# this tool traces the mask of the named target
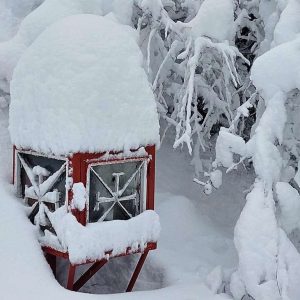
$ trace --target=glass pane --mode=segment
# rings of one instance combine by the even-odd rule
[[[100,220],[106,221],[119,219],[123,221],[140,213],[141,209],[141,182],[143,169],[141,160],[136,162],[129,162],[113,164],[109,164],[93,166],[90,172],[89,209],[89,222],[96,222]]]
[[[49,176],[45,176],[42,180],[47,180],[47,178],[60,169],[66,161],[51,158],[24,153],[18,153],[24,160],[31,170],[35,167],[39,166],[49,171]],[[57,197],[59,197],[59,206],[63,206],[65,202],[66,192],[65,184],[66,186],[66,176],[65,171],[58,177],[54,184],[49,190],[48,192],[52,192],[56,190],[57,192]],[[20,177],[21,175],[21,185],[22,197],[25,197],[25,187],[26,185],[29,189],[32,185],[24,168],[21,163]],[[53,199],[56,195],[50,193],[47,195],[49,199],[49,203],[45,203],[49,208],[50,210],[54,210],[54,205],[50,202],[51,198]],[[28,199],[28,204],[31,205],[35,203],[36,199]],[[35,181],[38,185],[38,179],[36,175]]]

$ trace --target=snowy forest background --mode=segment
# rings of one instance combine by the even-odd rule
[[[9,83],[15,66],[26,49],[48,25],[65,16],[82,13],[105,15],[111,14],[120,23],[134,27],[139,35],[139,43],[144,56],[144,66],[156,97],[161,126],[161,143],[171,140],[175,148],[188,154],[194,171],[193,178],[199,189],[199,196],[214,194],[222,184],[222,180],[231,173],[244,169],[255,174],[255,180],[247,186],[246,203],[239,217],[234,230],[234,242],[238,257],[238,265],[227,274],[217,267],[208,275],[207,284],[215,294],[224,293],[235,299],[300,299],[300,293],[300,166],[299,162],[300,144],[300,0],[96,0],[0,0],[0,100],[1,118],[7,113],[10,101]],[[231,180],[229,189],[236,189],[235,183]],[[223,185],[229,183],[225,179]]]

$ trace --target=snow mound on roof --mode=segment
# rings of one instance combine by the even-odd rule
[[[124,0],[112,0],[108,1],[104,0],[45,0],[38,8],[34,10],[21,22],[19,30],[13,38],[9,40],[6,39],[15,32],[8,32],[14,29],[17,25],[13,26],[13,22],[17,23],[18,19],[14,20],[9,10],[5,11],[0,2],[0,40],[7,40],[0,44],[0,81],[4,84],[11,80],[13,71],[18,61],[24,52],[41,33],[49,26],[65,17],[77,14],[84,14],[105,15],[110,13],[114,14],[116,20],[124,24],[130,24],[132,11],[132,0],[122,1]],[[43,0],[28,0],[18,4],[19,10],[23,11],[27,5],[36,6]],[[10,6],[17,10],[16,5],[10,4]],[[31,10],[27,6],[27,11]],[[7,26],[14,27],[11,29]],[[7,22],[5,19],[9,19]]]
[[[232,0],[205,0],[202,4],[197,14],[194,19],[187,23],[188,26],[191,26],[192,30],[192,35],[196,38],[200,36],[207,36],[215,39],[219,41],[230,40],[232,39],[234,24],[234,9]]]
[[[128,26],[121,25],[106,18],[92,15],[75,15],[63,19],[47,28],[27,50],[20,60],[14,72],[11,84],[10,131],[12,141],[17,147],[28,148],[45,153],[66,154],[73,152],[94,152],[110,150],[126,150],[144,145],[158,143],[159,129],[155,100],[142,65],[142,56],[136,41],[135,32]]]
[[[284,43],[272,49],[256,59],[253,65],[251,73],[251,78],[257,88],[261,91],[266,99],[269,99],[278,92],[284,92],[286,93],[296,88],[300,89],[300,37],[290,42]]]

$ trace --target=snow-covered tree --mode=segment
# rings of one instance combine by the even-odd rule
[[[236,109],[241,104],[237,91],[243,85],[237,70],[237,61],[240,60],[245,65],[249,63],[238,50],[235,45],[235,25],[234,14],[235,8],[231,0],[219,2],[214,0],[210,1],[205,0],[193,18],[187,13],[196,11],[195,1],[176,2],[168,1],[164,3],[160,1],[136,1],[137,5],[142,12],[138,22],[142,47],[144,43],[145,54],[150,79],[157,97],[158,108],[162,118],[167,123],[166,130],[171,126],[175,126],[176,130],[174,148],[186,143],[190,155],[193,153],[193,161],[197,173],[203,170],[200,154],[201,150],[205,151],[210,136],[220,124],[230,124]],[[215,20],[214,24],[211,23],[211,18]]]
[[[299,17],[295,17],[295,12],[300,12],[300,1],[279,2],[261,1],[256,9],[264,23],[264,37],[258,45],[256,56],[265,53],[255,60],[251,73],[251,78],[259,96],[256,114],[256,123],[252,128],[252,133],[249,141],[245,141],[232,130],[234,124],[227,129],[222,129],[219,135],[216,146],[216,164],[220,164],[232,170],[239,163],[247,159],[252,161],[257,178],[247,198],[247,202],[235,229],[235,243],[239,256],[239,265],[231,280],[231,291],[237,300],[247,296],[256,299],[296,299],[300,296],[297,282],[300,272],[300,256],[292,243],[287,237],[299,229],[299,208],[300,204],[298,175],[299,149],[299,124],[295,117],[298,113],[299,99],[299,38],[296,34],[300,32]],[[237,109],[245,116],[249,116],[247,109],[254,104],[250,98],[248,108],[244,105]],[[238,162],[234,160],[234,154],[239,156]],[[236,120],[242,114],[238,113]]]
[[[239,257],[239,264],[231,279],[229,292],[237,299],[300,299],[297,283],[300,273],[300,256],[293,243],[299,242],[300,188],[300,125],[299,121],[300,103],[299,65],[300,0],[127,0],[90,0],[51,0],[0,1],[0,18],[5,26],[0,23],[0,108],[9,105],[9,82],[18,60],[32,43],[47,26],[69,15],[85,13],[103,15],[135,28],[144,57],[144,66],[156,97],[158,109],[163,127],[161,139],[166,135],[172,136],[175,148],[181,146],[190,153],[197,177],[195,181],[203,185],[207,194],[221,185],[220,165],[232,171],[245,161],[254,168],[256,178],[235,230],[235,243]],[[203,165],[203,153],[214,144],[213,134],[218,136],[215,146],[216,158],[210,169]],[[203,171],[208,178],[206,183],[198,179]],[[9,28],[4,32],[1,28]]]

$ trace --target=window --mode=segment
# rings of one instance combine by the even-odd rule
[[[19,196],[24,198],[25,202],[31,209],[29,214],[29,218],[32,222],[39,223],[46,223],[42,209],[45,205],[50,211],[54,211],[61,206],[65,204],[66,198],[66,191],[65,187],[66,183],[66,168],[67,164],[65,160],[56,159],[24,152],[17,152],[17,162],[18,166],[17,171],[17,187]],[[37,215],[40,220],[35,220]],[[43,226],[47,224],[39,224]]]
[[[134,161],[127,161],[115,163],[106,163],[91,165],[88,169],[88,181],[89,205],[88,222],[97,222],[115,220],[125,220],[133,217],[139,214],[145,209],[146,193],[145,182],[146,184],[146,177],[147,160],[138,160]]]

